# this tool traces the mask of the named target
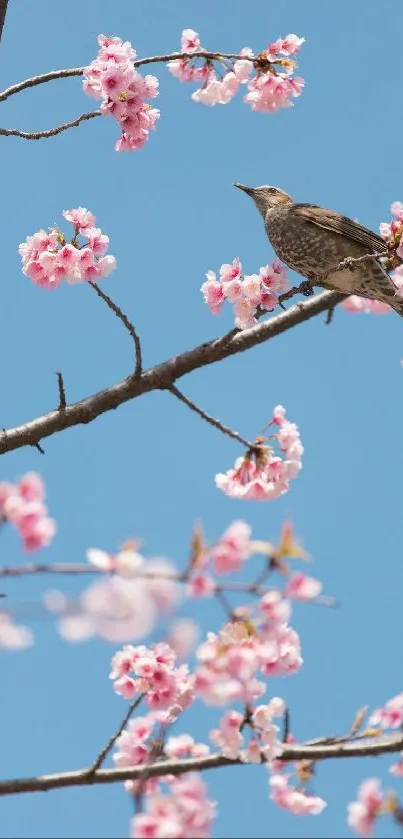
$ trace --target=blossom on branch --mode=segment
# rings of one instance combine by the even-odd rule
[[[223,264],[220,269],[218,279],[214,271],[206,271],[206,281],[202,284],[201,289],[206,303],[213,315],[218,315],[225,300],[233,304],[235,324],[238,329],[247,329],[255,325],[257,321],[256,315],[259,307],[263,310],[272,311],[278,303],[278,296],[287,290],[288,285],[286,269],[276,257],[272,264],[260,268],[259,274],[246,275],[241,273],[242,267],[239,258],[235,258],[231,264]]]
[[[274,449],[268,445],[264,445],[259,441],[242,457],[237,458],[234,467],[225,473],[218,473],[215,477],[216,486],[230,497],[240,499],[272,500],[289,491],[289,481],[297,476],[302,467],[301,459],[304,450],[300,438],[298,426],[285,419],[285,409],[281,406],[277,406],[273,413],[273,417],[270,423],[278,426],[278,431],[270,438],[276,441],[280,454],[276,454]]]
[[[75,209],[63,211],[63,216],[74,225],[74,235],[69,243],[63,233],[54,226],[50,228],[48,233],[42,229],[27,238],[25,242],[19,245],[23,273],[37,285],[48,290],[56,289],[64,279],[71,285],[87,281],[95,281],[110,274],[116,267],[115,257],[106,253],[109,245],[109,237],[102,233],[100,228],[95,227],[95,216],[85,208],[79,207]],[[82,244],[78,243],[79,237],[85,240]]]
[[[269,45],[267,49],[255,56],[250,48],[245,47],[240,50],[238,59],[230,59],[219,54],[213,57],[192,57],[192,53],[205,51],[201,44],[199,36],[194,30],[188,29],[182,31],[181,51],[189,56],[175,59],[167,64],[170,73],[183,82],[201,82],[202,86],[191,95],[193,100],[207,105],[226,104],[233,98],[242,85],[246,85],[247,92],[243,100],[255,110],[274,112],[281,108],[292,106],[292,99],[300,95],[304,86],[304,79],[293,75],[296,65],[296,61],[289,56],[296,55],[305,39],[291,34]]]
[[[24,549],[29,552],[37,550],[50,544],[56,532],[56,521],[48,516],[48,511],[45,501],[45,486],[40,476],[36,473],[26,473],[16,484],[4,482],[0,482],[0,521],[9,522],[18,530],[21,537]]]
[[[115,146],[115,151],[131,151],[139,149],[148,141],[150,130],[155,129],[155,124],[160,115],[159,110],[150,106],[146,100],[155,98],[158,94],[158,79],[152,75],[143,76],[132,67],[136,53],[129,42],[124,42],[119,38],[100,35],[98,41],[100,47],[97,57],[84,70],[83,88],[85,93],[97,99],[102,99],[101,112],[104,116],[113,116],[122,128],[122,134]]]
[[[392,218],[391,222],[382,222],[379,226],[380,234],[386,242],[388,246],[388,255],[391,265],[395,270],[391,273],[391,278],[395,284],[396,288],[399,293],[403,293],[403,203],[399,201],[394,201],[390,208]],[[388,304],[356,295],[351,295],[339,305],[350,313],[360,313],[385,314],[389,313],[393,310]]]

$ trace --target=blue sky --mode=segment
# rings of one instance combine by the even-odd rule
[[[183,0],[111,3],[106,0],[70,0],[69,4],[19,4],[11,0],[0,51],[0,87],[48,70],[86,64],[95,56],[99,32],[129,39],[142,57],[178,49],[183,27],[199,30],[204,47],[233,52],[246,45],[258,52],[279,36],[293,31],[307,39],[299,60],[307,88],[293,109],[274,115],[252,113],[239,98],[227,106],[208,109],[190,101],[191,86],[181,85],[159,66],[161,120],[144,151],[118,156],[112,148],[118,131],[112,120],[94,120],[53,139],[32,142],[2,137],[2,186],[1,427],[17,424],[50,410],[57,401],[55,370],[63,370],[68,400],[73,401],[126,376],[133,353],[126,334],[88,287],[62,287],[53,295],[34,287],[21,273],[17,246],[27,235],[60,219],[63,208],[89,206],[110,238],[118,269],[103,286],[137,324],[147,367],[231,328],[230,311],[213,320],[198,292],[206,271],[239,256],[250,274],[273,257],[253,204],[231,186],[234,181],[280,185],[297,199],[335,208],[375,229],[395,199],[402,199],[400,90],[403,10],[400,0],[354,0],[347,8],[329,1],[256,3]],[[289,515],[315,561],[313,572],[343,605],[335,611],[306,606],[295,610],[294,623],[300,633],[305,663],[299,674],[272,686],[290,704],[293,733],[300,739],[347,730],[359,706],[377,706],[403,689],[400,673],[403,577],[401,558],[403,375],[403,331],[398,316],[354,316],[338,311],[330,328],[321,317],[249,352],[193,374],[179,384],[185,393],[250,439],[262,430],[275,404],[282,403],[299,426],[306,451],[303,471],[286,497],[271,504],[232,502],[214,488],[213,474],[231,466],[239,448],[165,393],[150,393],[85,427],[75,428],[44,441],[45,457],[29,448],[2,457],[0,478],[12,480],[28,470],[39,470],[47,483],[50,511],[58,520],[59,535],[41,557],[50,561],[82,561],[89,545],[112,550],[129,535],[144,538],[147,552],[167,555],[183,568],[193,521],[200,518],[213,539],[235,518],[247,518],[256,537],[276,540],[283,518]],[[1,776],[8,777],[71,769],[88,764],[120,721],[125,705],[111,690],[107,672],[114,647],[98,642],[72,647],[60,641],[51,622],[35,623],[36,645],[26,652],[2,655]],[[349,837],[344,812],[362,778],[380,774],[388,785],[388,759],[328,763],[318,768],[314,790],[330,802],[324,815],[303,820],[279,811],[268,801],[266,771],[248,766],[204,776],[220,808],[214,836]],[[11,798],[2,801],[1,837],[116,837],[127,835],[131,808],[123,788],[116,786]],[[38,130],[72,119],[93,105],[82,93],[80,79],[69,79],[27,91],[1,105],[1,126]],[[7,583],[8,603],[31,606],[55,580],[25,578]],[[1,561],[7,565],[24,561],[15,533],[1,534]],[[215,717],[198,707],[189,714],[189,726],[202,739]],[[203,607],[203,628],[218,626],[220,613],[206,602]],[[65,590],[79,592],[80,581],[64,579]],[[391,835],[388,822],[378,825],[378,837]]]

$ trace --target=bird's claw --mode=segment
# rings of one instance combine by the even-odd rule
[[[314,294],[314,290],[312,286],[312,284],[310,280],[306,280],[301,283],[299,287],[299,291],[305,296],[311,296]]]
[[[356,260],[351,257],[347,257],[341,261],[339,265],[337,270],[340,270],[347,269],[351,271],[355,271],[356,267]]]

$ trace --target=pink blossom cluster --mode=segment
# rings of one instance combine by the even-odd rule
[[[209,571],[217,575],[225,575],[240,569],[252,553],[251,534],[251,528],[246,522],[239,520],[232,523],[226,530],[217,542],[209,548],[204,545],[195,558],[191,568],[191,572],[187,584],[187,594],[191,597],[200,597],[211,596],[216,590],[216,584]]]
[[[401,693],[386,702],[385,706],[376,709],[369,718],[369,726],[375,727],[379,727],[383,729],[389,728],[394,729],[403,727],[403,693]]]
[[[265,683],[257,678],[258,674],[268,677],[293,674],[302,666],[302,660],[298,633],[288,625],[291,610],[290,603],[282,597],[281,592],[273,590],[265,594],[260,601],[260,609],[264,617],[255,621],[246,616],[243,620],[239,614],[237,619],[226,624],[218,634],[209,632],[205,641],[198,648],[196,655],[198,663],[195,686],[197,694],[207,705],[220,706],[239,701],[249,705],[262,697],[266,689]]]
[[[273,774],[269,780],[269,785],[271,792],[270,798],[281,808],[286,810],[295,815],[301,816],[308,815],[318,815],[322,813],[327,804],[323,799],[318,796],[309,794],[300,788],[298,789],[289,782],[290,775],[285,774]]]
[[[176,667],[176,655],[173,649],[166,643],[156,643],[152,647],[127,645],[113,656],[110,677],[114,682],[114,690],[125,698],[131,699],[137,695],[144,693],[149,707],[154,711],[167,711],[166,719],[174,720],[183,709],[191,704],[195,698],[194,683],[194,678],[186,664]]]
[[[132,642],[147,637],[163,614],[168,614],[175,608],[180,596],[180,588],[175,578],[176,574],[174,564],[162,557],[146,559],[137,551],[135,543],[127,542],[115,556],[96,548],[87,550],[87,559],[94,569],[105,572],[101,578],[87,587],[78,599],[72,601],[63,592],[56,590],[48,591],[45,596],[45,604],[49,611],[60,615],[59,632],[66,640],[78,643],[97,637],[116,643]],[[185,641],[181,632],[182,646]]]
[[[225,300],[233,304],[235,324],[240,329],[246,329],[254,326],[257,321],[256,316],[258,307],[264,310],[272,311],[278,303],[278,295],[287,290],[288,285],[286,269],[276,257],[272,264],[260,268],[259,274],[245,275],[241,273],[242,267],[239,258],[235,258],[231,264],[223,264],[220,269],[218,279],[214,271],[206,271],[206,281],[202,284],[201,289],[206,303],[214,315],[218,315]]]
[[[274,500],[288,491],[290,480],[297,476],[302,467],[301,459],[304,450],[300,438],[298,426],[286,419],[286,413],[284,407],[280,405],[274,409],[272,418],[269,425],[274,425],[278,427],[278,431],[271,436],[272,441],[276,441],[280,454],[276,454],[271,446],[259,444],[249,450],[245,456],[237,458],[234,467],[225,473],[218,473],[215,477],[216,486],[231,498],[263,500]]]
[[[220,721],[219,728],[210,731],[210,739],[220,750],[223,755],[231,760],[239,759],[243,762],[260,764],[263,760],[270,761],[275,759],[281,754],[282,746],[279,736],[279,727],[273,723],[273,718],[283,716],[285,709],[283,700],[275,697],[269,703],[256,707],[250,717],[250,726],[253,733],[246,745],[246,728],[244,715],[237,711],[231,710],[226,711]]]
[[[393,218],[390,222],[382,222],[379,227],[380,233],[382,237],[388,244],[389,255],[392,264],[395,270],[391,274],[391,278],[395,284],[398,292],[403,292],[403,203],[399,201],[394,201],[390,208],[391,214]],[[361,297],[357,295],[351,295],[339,305],[350,313],[359,313],[386,314],[391,312],[392,308],[386,303]]]
[[[151,711],[147,715],[131,720],[116,741],[117,750],[113,758],[116,765],[121,768],[145,764],[154,760],[155,738],[156,734],[155,730],[158,725],[161,733],[166,721],[166,713],[159,711]],[[195,743],[194,739],[187,734],[168,737],[163,747],[163,756],[169,759],[180,759],[188,757],[203,757],[210,753],[209,745],[201,743]],[[158,787],[159,779],[153,778],[148,780],[144,789],[145,793],[155,792]],[[127,781],[125,785],[126,790],[132,794],[138,790],[139,784],[135,781]]]
[[[399,201],[396,201],[391,204],[390,210],[393,217],[391,222],[382,222],[379,227],[380,234],[387,243],[390,251],[403,261],[403,203]]]
[[[357,800],[348,805],[348,811],[347,822],[350,828],[358,835],[365,838],[372,836],[376,821],[382,813],[385,798],[378,779],[368,779],[359,786]]]
[[[240,520],[232,523],[216,543],[209,548],[204,544],[191,566],[187,584],[187,594],[191,597],[208,597],[214,595],[217,589],[217,584],[213,575],[225,575],[241,569],[245,561],[254,554],[264,552],[266,556],[270,555],[273,568],[280,570],[286,578],[285,587],[282,594],[277,589],[268,591],[268,597],[284,597],[301,602],[306,602],[317,599],[322,589],[322,582],[299,571],[291,571],[283,560],[287,557],[296,559],[308,559],[307,555],[294,539],[292,525],[288,522],[283,525],[280,545],[276,548],[268,543],[252,541],[250,525]]]
[[[90,280],[95,281],[110,274],[116,267],[115,256],[106,255],[109,243],[109,237],[102,233],[100,228],[95,227],[96,217],[86,208],[79,208],[63,211],[63,217],[74,225],[74,235],[69,243],[58,228],[50,227],[48,233],[42,229],[27,238],[25,242],[19,245],[19,252],[21,256],[23,273],[37,285],[48,290],[57,288],[64,278],[70,285]],[[78,242],[79,235],[86,241],[83,245]]]
[[[208,839],[211,835],[212,824],[216,814],[216,804],[208,799],[206,786],[199,774],[193,773],[178,777],[172,777],[168,780],[164,779],[169,791],[164,794],[161,790],[146,797],[146,812],[135,815],[132,820],[130,836],[134,839],[173,839],[178,836],[182,839]]]
[[[21,649],[25,649],[33,644],[34,640],[33,634],[30,628],[24,625],[18,624],[13,620],[12,616],[4,612],[0,612],[0,647],[6,650],[15,651]]]
[[[124,42],[119,38],[100,35],[98,41],[100,47],[97,56],[83,72],[83,88],[85,93],[97,99],[102,99],[101,112],[104,116],[110,115],[116,119],[123,133],[115,145],[116,151],[131,151],[139,149],[148,141],[150,130],[155,128],[155,124],[160,115],[159,110],[150,106],[146,100],[155,98],[158,94],[158,79],[152,75],[141,76],[134,68],[133,61],[137,55],[129,42]]]
[[[27,473],[16,483],[0,482],[0,514],[1,520],[10,522],[19,532],[25,550],[31,552],[49,545],[56,532],[56,522],[48,516],[48,511],[45,501],[45,486],[40,476],[36,473]]]
[[[292,99],[300,95],[304,86],[304,79],[293,76],[296,63],[290,56],[296,55],[305,39],[292,34],[279,39],[255,57],[252,50],[245,46],[240,52],[237,60],[215,59],[223,68],[223,73],[215,66],[212,58],[196,55],[193,59],[192,54],[206,52],[201,45],[199,34],[190,28],[182,31],[181,48],[182,56],[168,63],[168,70],[182,82],[195,82],[202,83],[201,87],[192,94],[192,100],[208,105],[226,104],[235,96],[241,85],[246,85],[247,92],[243,100],[255,110],[274,112],[281,108],[292,106]],[[200,58],[201,64],[196,66]]]
[[[383,302],[366,298],[356,295],[351,295],[340,303],[341,307],[350,313],[358,314],[373,314],[380,315],[390,313],[392,310],[390,306]]]
[[[132,795],[139,791],[146,797],[146,811],[132,820],[132,836],[147,839],[182,837],[191,839],[210,835],[211,822],[215,814],[215,808],[206,796],[206,789],[197,775],[186,775],[184,785],[182,779],[171,776],[149,778],[146,782],[126,781],[125,786],[128,793]],[[114,762],[119,768],[148,764],[156,759],[155,748],[155,730],[158,725],[160,735],[167,720],[166,712],[152,711],[145,716],[131,720],[116,742],[117,751],[114,756]],[[167,759],[202,758],[209,754],[209,745],[202,743],[196,743],[190,735],[184,733],[167,738],[163,746],[160,756]],[[168,792],[163,794],[162,784],[166,785]]]

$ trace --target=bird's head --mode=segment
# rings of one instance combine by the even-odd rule
[[[267,211],[287,204],[292,203],[292,199],[284,190],[268,185],[264,185],[257,187],[249,187],[239,183],[235,183],[234,186],[247,193],[254,201],[259,211],[265,219]]]

